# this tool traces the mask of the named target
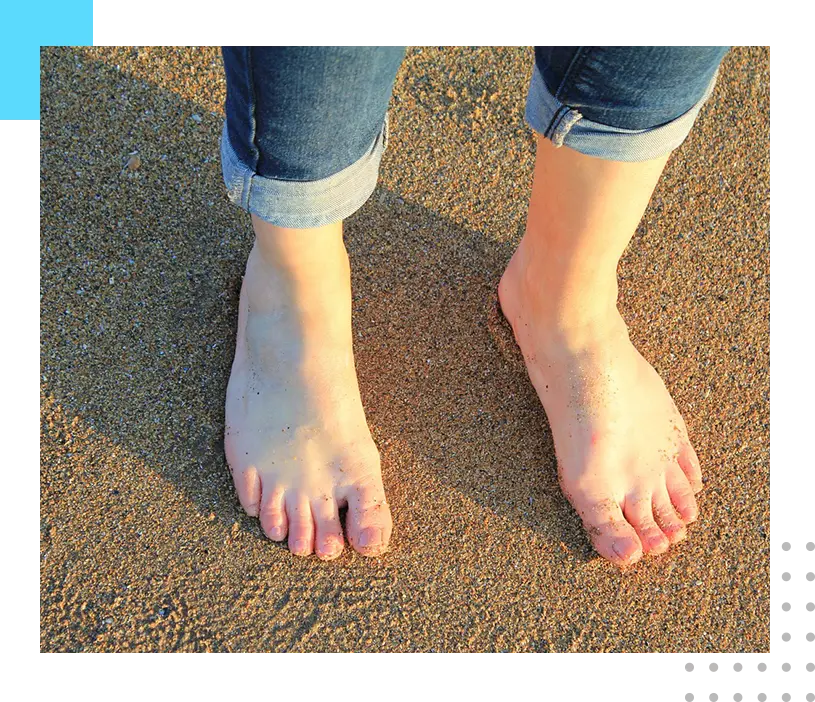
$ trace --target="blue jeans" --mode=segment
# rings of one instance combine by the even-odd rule
[[[365,202],[375,188],[380,160],[388,139],[387,108],[396,74],[404,56],[404,47],[223,47],[227,84],[226,117],[221,144],[222,170],[230,201],[274,225],[295,228],[317,227],[346,218]],[[525,118],[533,129],[554,143],[597,158],[624,161],[642,161],[657,158],[678,147],[685,140],[699,111],[713,90],[719,65],[729,47],[535,47],[535,65],[527,97]]]

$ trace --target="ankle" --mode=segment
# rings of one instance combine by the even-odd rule
[[[296,276],[309,272],[319,272],[324,269],[329,271],[336,267],[337,262],[347,263],[347,256],[343,240],[342,221],[310,229],[296,229],[280,227],[269,223],[253,215],[252,222],[256,238],[255,242],[258,252],[266,264],[286,274]]]
[[[617,309],[617,293],[616,266],[604,264],[600,261],[585,261],[579,266],[565,265],[553,257],[532,254],[522,242],[515,254],[501,282],[502,298],[513,297],[511,301],[502,299],[502,304],[511,306],[522,319],[513,320],[534,328],[536,335],[543,336],[553,347],[577,350],[595,345],[598,341],[627,332]]]
[[[295,372],[299,369],[305,373],[320,370],[309,365],[312,360],[323,365],[326,356],[335,355],[345,363],[346,351],[351,345],[351,302],[350,271],[344,249],[341,257],[329,270],[324,266],[308,267],[296,261],[290,266],[278,259],[268,263],[263,254],[260,244],[256,241],[247,261],[244,288],[248,304],[247,337],[256,361],[267,368],[285,367]]]
[[[289,229],[278,227],[253,216],[252,220],[256,238],[246,269],[252,269],[254,283],[276,290],[279,295],[309,298],[322,298],[342,293],[350,288],[350,264],[342,236],[342,221],[314,229]]]

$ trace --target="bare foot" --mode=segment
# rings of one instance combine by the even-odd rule
[[[330,559],[338,556],[345,545],[338,510],[347,504],[346,530],[350,544],[363,555],[378,555],[386,550],[393,525],[381,478],[379,455],[367,425],[357,383],[352,352],[350,274],[340,224],[316,230],[281,230],[255,219],[256,243],[249,257],[241,291],[236,350],[227,392],[225,450],[241,504],[249,515],[258,516],[266,536],[278,542],[287,538],[292,553]]]
[[[686,525],[696,519],[698,511],[694,494],[702,489],[701,472],[684,423],[661,378],[629,341],[626,327],[616,308],[616,288],[605,304],[571,324],[562,315],[552,314],[551,304],[545,296],[523,241],[498,285],[500,302],[525,359],[528,373],[547,414],[554,438],[560,483],[566,497],[580,515],[596,550],[604,557],[622,566],[634,563],[645,553],[660,554],[686,536]]]

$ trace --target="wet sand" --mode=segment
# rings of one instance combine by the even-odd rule
[[[717,87],[686,143],[673,156],[620,267],[621,307],[635,343],[664,379],[686,421],[706,475],[699,516],[684,544],[621,573],[594,554],[577,518],[558,489],[551,432],[508,330],[496,312],[496,285],[523,231],[534,156],[534,137],[522,119],[532,49],[411,49],[398,76],[391,111],[391,136],[377,191],[345,226],[353,273],[355,350],[364,404],[378,446],[395,522],[392,550],[375,561],[347,552],[334,563],[296,557],[268,539],[238,505],[222,452],[223,402],[233,349],[240,279],[252,239],[249,218],[226,200],[217,152],[225,85],[218,49],[44,49],[42,54],[41,419],[41,651],[767,651],[769,647],[769,50],[735,48],[724,61]],[[132,151],[139,151],[139,168],[122,169]]]

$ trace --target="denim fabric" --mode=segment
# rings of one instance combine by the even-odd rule
[[[221,145],[223,174],[231,201],[275,225],[307,229],[343,219],[358,209],[375,189],[381,155],[387,143],[386,111],[396,73],[404,55],[404,47],[223,47],[223,56],[227,79],[226,120]],[[628,161],[646,160],[666,154],[684,141],[699,110],[713,89],[718,66],[728,47],[536,47],[534,69],[527,99],[526,118],[531,127],[556,143],[599,158]]]
[[[221,143],[222,170],[230,201],[274,225],[295,228],[317,227],[344,219],[363,205],[376,186],[380,160],[387,143],[386,113],[394,78],[404,56],[404,47],[226,47],[222,49],[227,81],[226,120]]]
[[[587,155],[613,160],[642,161],[659,157],[678,147],[686,138],[700,109],[712,92],[720,63],[729,47],[535,47],[535,66],[527,99],[526,118],[531,127],[560,146],[564,145]]]

